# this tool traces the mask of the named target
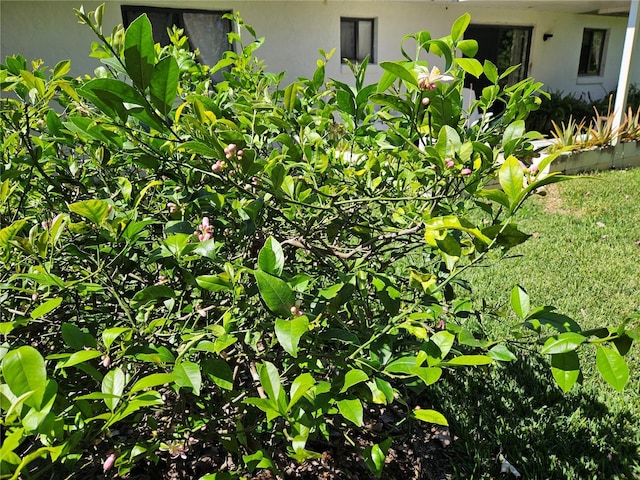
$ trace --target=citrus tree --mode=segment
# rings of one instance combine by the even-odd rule
[[[368,414],[393,403],[403,412],[402,426],[423,422],[448,425],[444,415],[417,394],[440,380],[444,369],[464,376],[466,369],[515,360],[525,347],[549,356],[553,376],[560,388],[568,391],[580,377],[579,348],[593,346],[600,374],[617,389],[623,388],[629,373],[623,357],[639,333],[628,320],[618,328],[583,331],[576,322],[547,308],[531,308],[525,291],[516,286],[512,292],[513,328],[498,339],[479,336],[468,324],[473,312],[458,274],[489,259],[494,261],[529,237],[514,221],[522,204],[542,186],[569,178],[542,172],[554,156],[531,166],[533,132],[525,131],[524,120],[538,105],[541,85],[530,78],[504,88],[501,81],[517,66],[500,73],[492,63],[475,61],[476,41],[463,39],[470,16],[459,17],[447,37],[434,39],[425,31],[403,38],[400,61],[380,63],[384,73],[379,83],[365,84],[368,61],[352,65],[353,85],[325,78],[325,66],[334,53],[321,51],[313,77],[293,80],[266,71],[254,53],[264,41],[235,14],[238,33],[229,34],[230,49],[216,66],[200,65],[179,29],[170,30],[170,46],[155,45],[147,16],[104,35],[101,8],[76,14],[98,36],[91,53],[104,63],[92,77],[70,78],[68,60],[50,69],[17,55],[0,65],[1,99],[0,231],[1,401],[4,434],[0,474],[14,479],[34,471],[77,471],[94,461],[125,476],[136,464],[185,455],[198,441],[214,445],[229,462],[213,466],[205,478],[239,478],[261,468],[279,472],[284,455],[301,462],[322,456],[319,442],[364,431]],[[393,439],[388,425],[360,450],[372,472],[379,477]],[[462,107],[462,89],[466,75],[485,76],[490,84],[467,110]],[[442,71],[424,60],[427,53],[441,57]],[[467,120],[473,110],[484,114],[476,125]],[[226,80],[214,84],[210,77],[220,71]],[[500,104],[500,116],[485,115]]]

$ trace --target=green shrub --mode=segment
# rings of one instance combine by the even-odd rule
[[[447,425],[447,419],[431,405],[416,404],[414,393],[438,381],[444,369],[458,370],[514,360],[521,345],[550,355],[554,379],[566,391],[579,379],[578,347],[593,344],[601,374],[620,390],[629,376],[623,356],[638,332],[629,326],[588,331],[548,307],[532,309],[525,291],[516,286],[511,299],[518,323],[499,344],[475,337],[467,327],[469,303],[452,288],[461,272],[528,239],[513,220],[524,201],[543,185],[567,179],[556,174],[543,177],[516,160],[532,151],[523,121],[538,104],[541,85],[529,79],[502,90],[498,81],[511,71],[499,72],[491,63],[453,56],[458,49],[471,58],[478,48],[474,40],[462,40],[470,16],[459,17],[448,36],[433,40],[427,31],[405,38],[402,44],[415,46],[415,56],[380,64],[385,72],[378,84],[364,84],[367,61],[353,67],[354,87],[325,78],[325,64],[333,54],[321,51],[314,77],[283,85],[284,75],[267,73],[253,54],[263,41],[238,17],[233,17],[250,41],[233,32],[228,39],[237,47],[213,67],[198,65],[175,29],[168,49],[153,44],[150,21],[144,16],[106,38],[101,31],[102,6],[96,12],[77,14],[100,38],[91,50],[105,65],[95,78],[69,79],[69,62],[60,62],[51,72],[16,55],[0,67],[0,83],[16,97],[1,99],[2,155],[0,195],[0,285],[3,343],[0,394],[5,434],[0,472],[11,479],[35,471],[78,472],[97,461],[125,476],[138,464],[185,455],[196,442],[213,445],[228,469],[223,478],[237,478],[260,469],[279,471],[284,453],[298,461],[320,457],[314,442],[364,431],[368,409],[396,403],[403,409],[405,427],[419,421]],[[474,106],[484,112],[501,101],[507,109],[496,123],[465,126],[460,94],[466,75],[485,75],[491,82]],[[373,474],[380,476],[393,435],[384,428],[361,453]],[[445,74],[418,58],[426,51],[442,56]],[[213,85],[210,76],[223,69],[225,81]],[[486,188],[497,177],[501,189]],[[222,478],[212,472],[202,478]]]

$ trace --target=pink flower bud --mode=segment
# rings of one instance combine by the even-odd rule
[[[36,292],[34,292],[31,298],[33,302],[34,300],[34,302],[38,300],[39,296],[40,295]]]
[[[209,218],[207,217],[203,217],[202,219],[202,223],[201,223],[203,227],[208,227],[210,225]]]
[[[445,164],[447,168],[451,168],[453,167],[455,163],[453,159],[449,158],[446,158],[445,160]]]
[[[107,472],[108,471],[112,468],[114,464],[116,459],[116,454],[114,453],[110,453],[112,454],[108,455],[104,462],[103,467],[103,472]]]
[[[427,97],[423,97],[421,101],[422,105],[427,106],[430,104],[430,99]]]
[[[170,213],[174,213],[179,210],[176,204],[172,202],[168,202],[167,205],[168,208]]]
[[[212,166],[212,170],[214,173],[218,173],[222,171],[226,163],[220,160],[219,160]]]
[[[235,155],[237,147],[235,144],[231,143],[224,149],[224,152],[227,159],[230,159]]]
[[[290,309],[291,314],[294,316],[298,316],[299,311],[298,306],[295,305],[290,308]]]
[[[203,309],[199,309],[198,312],[199,315],[204,318],[207,317],[207,311]]]
[[[537,165],[533,164],[532,164],[529,170],[530,170],[530,173],[535,175],[536,174],[537,174],[539,170]]]
[[[465,176],[467,176],[471,174],[472,172],[472,170],[468,168],[465,168],[460,171],[460,175]]]
[[[237,152],[237,156],[240,158],[242,158],[244,152],[242,151],[244,150],[240,150]]]
[[[100,365],[101,365],[106,368],[108,368],[111,364],[111,360],[109,356],[107,355],[103,355],[102,357],[101,355],[101,360]]]

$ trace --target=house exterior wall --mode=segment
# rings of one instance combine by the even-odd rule
[[[328,51],[335,47],[337,52],[327,66],[327,76],[346,82],[352,80],[348,68],[339,61],[340,17],[376,18],[375,62],[401,59],[399,47],[402,36],[428,29],[434,38],[448,34],[452,22],[465,12],[470,12],[474,24],[487,24],[529,26],[533,28],[529,75],[544,83],[548,90],[600,98],[616,88],[627,18],[571,14],[532,9],[505,9],[485,8],[464,3],[366,0],[358,1],[293,1],[183,0],[179,2],[163,0],[127,1],[107,1],[104,21],[105,33],[122,21],[120,8],[121,4],[239,11],[246,23],[254,27],[258,35],[267,37],[258,54],[270,71],[286,71],[289,79],[312,76],[319,48]],[[97,60],[89,58],[90,46],[95,39],[89,28],[78,24],[72,9],[83,3],[86,11],[95,9],[100,2],[1,0],[0,5],[0,55],[3,61],[5,56],[20,53],[28,59],[42,58],[46,65],[53,67],[58,60],[72,59],[72,74],[79,75],[92,72],[99,64]],[[604,63],[604,71],[601,77],[577,77],[583,28],[603,28],[609,31]],[[632,60],[631,83],[640,83],[640,43]],[[375,82],[383,71],[377,64],[369,68],[369,82]],[[553,34],[552,38],[542,41],[545,33]],[[437,59],[430,59],[432,63],[438,65]]]

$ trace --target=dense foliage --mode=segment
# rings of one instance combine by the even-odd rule
[[[499,73],[493,64],[472,59],[478,44],[462,38],[470,16],[459,17],[447,38],[433,39],[424,31],[403,39],[402,61],[381,63],[385,73],[377,84],[365,85],[366,62],[353,66],[354,86],[325,78],[325,64],[333,54],[322,52],[313,78],[284,82],[284,75],[267,73],[253,54],[263,41],[235,15],[239,31],[228,38],[233,47],[215,67],[198,65],[179,29],[171,32],[172,46],[153,45],[150,21],[144,16],[106,37],[101,30],[102,9],[76,13],[99,37],[91,51],[105,64],[92,78],[70,79],[68,61],[51,70],[16,55],[0,66],[2,90],[13,92],[1,102],[0,239],[0,297],[2,352],[0,395],[4,433],[0,469],[3,477],[79,470],[96,458],[125,476],[136,464],[185,455],[197,441],[215,445],[230,460],[202,478],[238,478],[262,468],[278,471],[280,454],[302,461],[320,456],[313,442],[364,430],[366,409],[396,403],[405,411],[404,425],[423,421],[446,425],[448,420],[430,405],[416,405],[415,394],[439,380],[444,369],[464,369],[514,360],[522,347],[550,355],[553,378],[567,392],[580,378],[579,348],[594,345],[599,372],[614,388],[623,389],[629,375],[623,356],[639,334],[627,321],[618,328],[583,331],[577,323],[547,307],[531,308],[523,288],[512,289],[513,327],[499,342],[480,337],[466,324],[473,315],[468,299],[459,297],[458,275],[468,267],[499,257],[528,238],[513,221],[523,202],[543,185],[567,179],[556,174],[546,176],[518,160],[532,156],[529,140],[539,135],[525,131],[524,119],[538,106],[541,85],[530,79],[502,89],[498,82],[514,69]],[[505,105],[499,118],[470,125],[460,99],[465,75],[486,76],[491,82],[471,109],[486,112],[497,102]],[[393,436],[384,428],[361,453],[372,472],[380,477]],[[421,58],[428,53],[441,57],[444,74]],[[221,70],[226,80],[213,85],[210,75]]]

